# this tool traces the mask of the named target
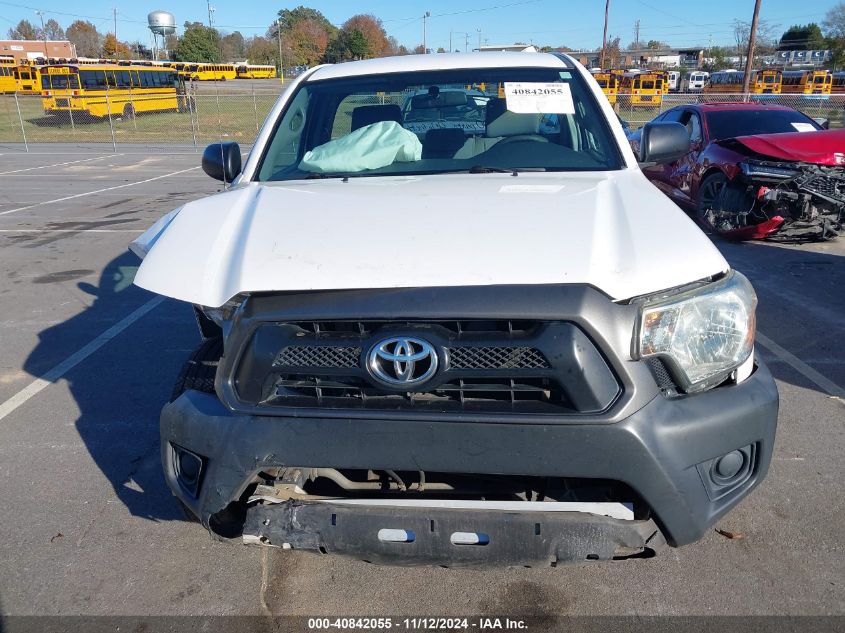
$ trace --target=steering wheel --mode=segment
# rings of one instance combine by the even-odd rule
[[[496,145],[499,145],[516,142],[539,142],[548,143],[550,139],[538,134],[522,134],[507,137],[499,141]]]

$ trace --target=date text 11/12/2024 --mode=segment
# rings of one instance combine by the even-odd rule
[[[384,631],[445,630],[469,630],[484,631],[507,630],[525,630],[529,628],[527,622],[522,619],[491,617],[465,618],[421,617],[390,618],[386,617],[356,617],[344,618],[309,618],[307,624],[309,630],[361,630]]]

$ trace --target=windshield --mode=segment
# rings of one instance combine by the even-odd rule
[[[55,89],[53,90],[74,89],[79,89],[78,75],[74,74],[42,74],[41,78],[42,82],[42,88],[46,90]]]
[[[293,95],[275,129],[259,165],[257,181],[273,181],[320,177],[367,176],[520,170],[574,171],[620,169],[621,156],[604,117],[582,77],[568,70],[539,68],[512,68],[414,72],[306,82]]]
[[[710,112],[706,114],[709,132],[711,140],[718,140],[751,135],[810,131],[822,129],[819,125],[811,119],[800,112],[789,110],[749,110],[745,111],[727,110],[718,112]]]

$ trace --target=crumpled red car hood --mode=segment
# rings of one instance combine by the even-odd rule
[[[845,129],[808,132],[795,132],[759,135],[751,135],[716,141],[727,146],[737,143],[754,152],[761,155],[782,160],[798,161],[829,166],[845,166]]]

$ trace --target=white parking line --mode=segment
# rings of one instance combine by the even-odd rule
[[[151,182],[199,169],[199,165],[190,168],[161,175],[140,181],[127,183],[88,192],[72,195],[57,199],[40,202],[6,211],[0,212],[0,216],[6,215],[47,205],[79,198],[100,193],[106,192]]]
[[[165,297],[157,296],[140,307],[123,319],[105,331],[89,343],[43,374],[27,386],[0,405],[0,421],[6,417],[37,394],[56,381],[81,362],[90,356],[119,334],[163,302]]]
[[[831,396],[845,400],[845,390],[827,378],[784,348],[758,331],[756,337],[756,341],[761,345],[813,383],[819,387]]]
[[[146,229],[0,229],[0,233],[143,233]]]
[[[100,156],[92,158],[70,161],[48,165],[44,165],[8,171],[4,172],[0,172],[0,176],[19,173],[29,171],[54,167],[58,167],[80,163],[89,162],[111,157],[123,156],[123,154],[109,154],[111,155]]]

